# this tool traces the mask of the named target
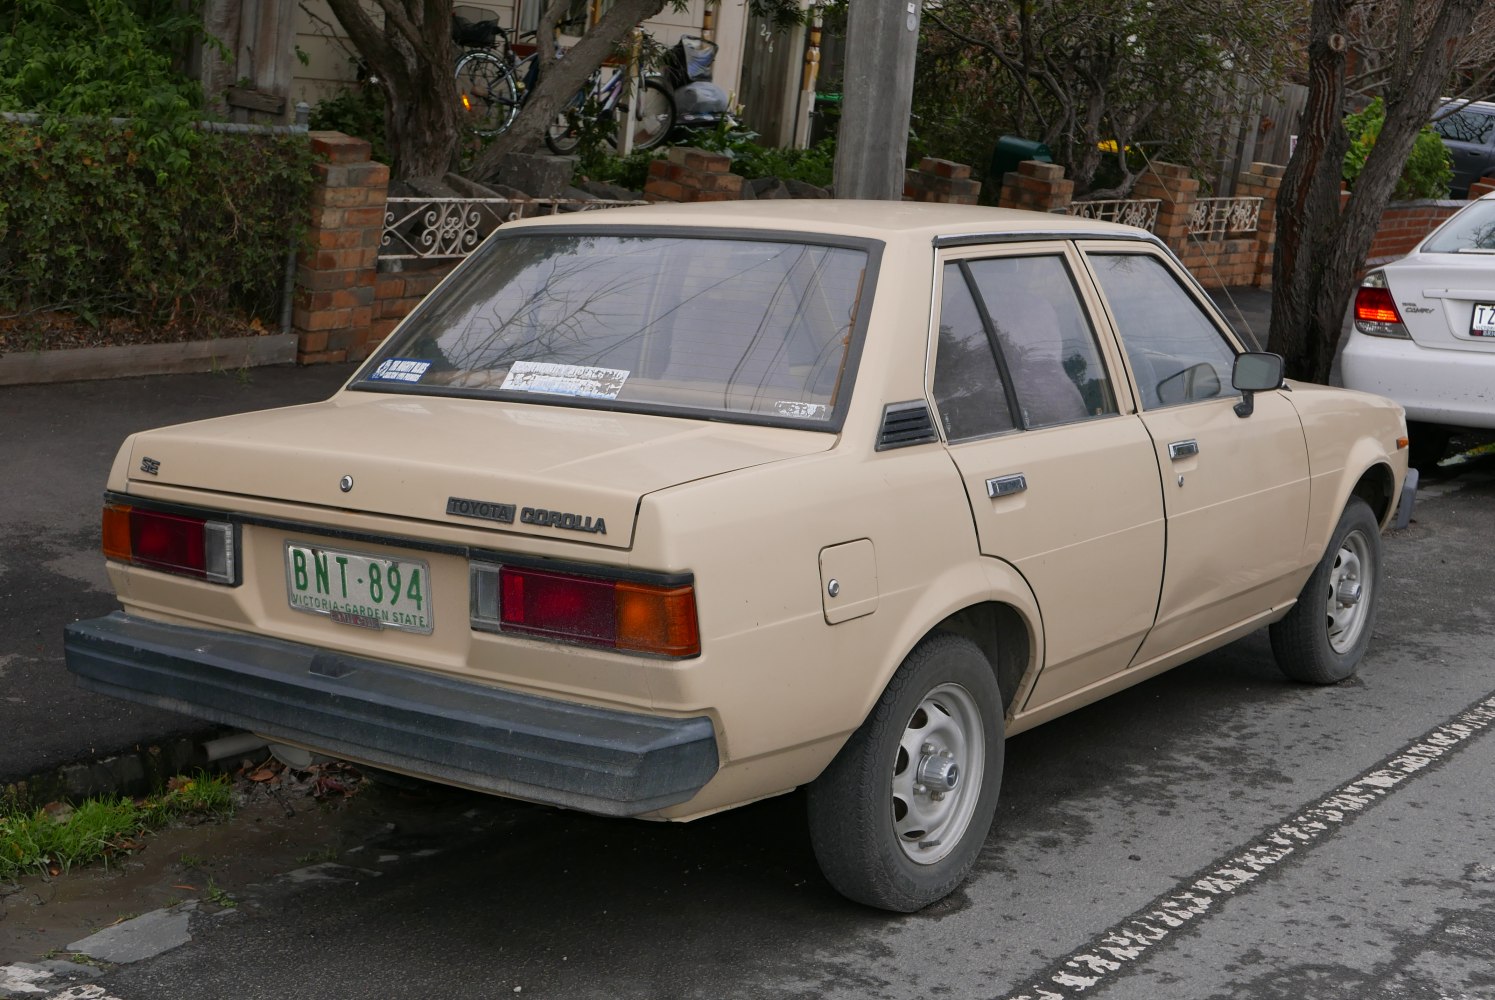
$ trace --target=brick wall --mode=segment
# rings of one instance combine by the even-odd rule
[[[1036,161],[1025,161],[1018,164],[1018,170],[1004,174],[998,202],[999,207],[1048,212],[1067,208],[1072,200],[1074,183],[1064,177],[1065,171],[1061,165]]]
[[[1403,256],[1440,224],[1464,206],[1466,202],[1449,200],[1391,203],[1383,213],[1377,232],[1367,256],[1367,264]]]
[[[312,196],[309,247],[298,258],[292,320],[298,339],[297,360],[302,364],[361,360],[378,341],[372,334],[378,249],[383,227],[389,175],[388,167],[370,160],[370,143],[335,132],[314,132],[309,135],[313,151],[326,159],[315,166],[317,182]]]
[[[924,157],[917,168],[905,170],[904,200],[973,205],[977,205],[981,188],[981,183],[972,179],[970,166],[943,159]]]
[[[665,159],[651,161],[644,191],[645,198],[651,201],[700,202],[735,200],[741,197],[743,178],[730,172],[731,160],[727,155],[689,147],[671,147]]]

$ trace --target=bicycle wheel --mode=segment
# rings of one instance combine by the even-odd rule
[[[459,113],[464,127],[479,136],[491,136],[506,131],[517,115],[520,101],[519,94],[513,75],[501,59],[493,53],[479,50],[466,53],[457,63],[455,73],[460,102]]]
[[[565,156],[574,153],[580,145],[582,134],[587,124],[585,112],[585,99],[588,92],[584,87],[564,108],[557,113],[545,136],[545,143],[550,150],[557,155]]]
[[[630,113],[627,105],[619,103],[620,115],[625,115],[633,130],[633,150],[650,150],[665,140],[675,123],[676,107],[672,93],[664,83],[654,78],[644,80],[644,89],[637,102],[637,111]]]

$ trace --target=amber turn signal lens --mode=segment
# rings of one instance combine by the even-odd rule
[[[1405,437],[1399,437],[1396,442],[1397,448],[1399,450],[1408,448],[1410,443],[1409,438],[1404,436]]]
[[[678,657],[694,656],[701,652],[693,588],[689,586],[666,588],[620,582],[616,588],[617,648]]]
[[[106,558],[123,562],[131,562],[133,556],[130,532],[130,518],[133,508],[124,505],[106,504],[103,509],[102,530],[102,547]]]

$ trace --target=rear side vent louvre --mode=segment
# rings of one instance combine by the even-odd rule
[[[919,444],[935,442],[939,440],[926,402],[920,400],[890,404],[885,407],[882,425],[876,448],[879,451]]]

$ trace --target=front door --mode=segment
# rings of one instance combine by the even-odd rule
[[[1282,390],[1257,393],[1249,417],[1235,412],[1240,397],[1230,384],[1236,348],[1162,255],[1133,245],[1087,249],[1087,257],[1124,348],[1160,473],[1167,520],[1167,555],[1157,621],[1135,658],[1137,666],[1243,623],[1294,599],[1305,540],[1309,501],[1308,455],[1299,417]]]

